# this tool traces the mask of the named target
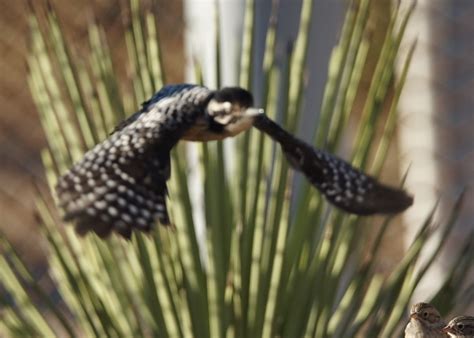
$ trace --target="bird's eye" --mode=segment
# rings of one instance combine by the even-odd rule
[[[422,316],[425,318],[429,317],[428,316],[428,312],[424,311],[426,312],[423,312]]]
[[[457,328],[461,330],[465,327],[464,326],[462,323],[458,323],[460,324],[457,324]]]

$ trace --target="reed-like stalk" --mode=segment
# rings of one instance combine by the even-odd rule
[[[55,211],[45,196],[38,194],[37,208],[48,249],[49,273],[61,298],[55,300],[37,283],[28,267],[4,237],[0,237],[2,287],[0,328],[9,336],[237,337],[353,337],[369,330],[371,336],[394,336],[406,321],[405,314],[409,300],[420,279],[435,260],[455,222],[462,200],[461,196],[446,224],[439,225],[443,239],[419,269],[415,270],[423,246],[433,235],[433,208],[402,260],[387,278],[375,271],[376,258],[382,255],[380,244],[392,220],[385,219],[380,227],[373,227],[371,218],[358,218],[333,209],[305,182],[296,198],[292,198],[292,172],[274,143],[256,131],[241,136],[232,146],[236,165],[230,170],[221,143],[209,143],[200,148],[200,179],[205,195],[206,241],[200,244],[196,234],[187,176],[186,150],[181,144],[172,154],[172,178],[169,184],[171,214],[176,230],[156,229],[149,235],[134,235],[130,243],[114,237],[104,241],[92,235],[79,239],[70,228],[58,222]],[[133,93],[120,93],[103,30],[97,23],[90,23],[90,57],[86,61],[77,57],[62,33],[60,20],[50,8],[46,20],[39,21],[33,12],[29,17],[31,33],[31,53],[28,59],[30,88],[38,109],[48,145],[42,155],[49,185],[89,148],[107,136],[115,123],[132,111],[124,111],[131,96],[139,103],[163,85],[165,72],[161,67],[160,46],[153,15],[142,8],[139,0],[130,0],[130,19],[124,38],[128,47]],[[369,93],[366,97],[353,152],[356,165],[371,169],[377,176],[383,167],[397,120],[397,105],[414,47],[405,56],[399,48],[412,9],[394,8],[382,45],[373,45],[367,21],[371,8],[371,0],[350,1],[339,42],[333,52],[319,121],[314,133],[314,144],[335,151],[347,128],[367,62],[368,48],[378,48],[375,71],[371,72]],[[290,130],[296,130],[301,105],[306,95],[302,80],[308,54],[309,30],[316,1],[304,0],[296,43],[285,64],[274,64],[278,1],[274,1],[267,36],[262,74],[256,74],[253,55],[255,12],[255,1],[247,1],[239,84],[248,88],[254,76],[264,77],[263,105],[268,115],[278,119]],[[472,237],[465,245],[451,273],[433,300],[444,311],[452,309],[454,299],[472,299],[473,292],[460,295],[456,293],[474,252]],[[394,78],[393,59],[402,57],[406,60],[399,81]],[[379,145],[372,141],[378,125],[384,128]],[[367,243],[367,229],[375,233],[373,242]],[[388,118],[383,116],[381,107],[389,107]],[[220,58],[218,37],[215,54]],[[376,153],[374,161],[370,161],[369,153]]]

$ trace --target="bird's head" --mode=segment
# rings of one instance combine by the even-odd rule
[[[435,307],[430,304],[426,303],[416,303],[411,309],[410,314],[410,318],[418,321],[426,326],[432,326],[440,322],[441,318],[440,314]]]
[[[207,106],[207,110],[215,125],[216,130],[219,129],[227,136],[233,136],[251,127],[256,116],[263,114],[263,109],[254,108],[252,94],[246,90],[238,87],[227,87],[215,92]]]
[[[470,316],[459,316],[452,319],[442,330],[451,337],[474,337],[474,317]]]

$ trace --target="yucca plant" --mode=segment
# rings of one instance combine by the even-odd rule
[[[375,266],[382,240],[393,219],[376,220],[347,215],[331,207],[305,182],[297,191],[293,186],[293,174],[272,141],[252,130],[230,145],[237,159],[231,168],[219,142],[199,145],[199,179],[204,189],[205,239],[198,240],[194,216],[187,180],[189,168],[183,143],[174,151],[170,186],[171,214],[176,230],[158,228],[149,235],[135,234],[130,242],[114,237],[102,240],[92,235],[81,238],[61,223],[47,193],[39,189],[37,203],[42,232],[47,240],[48,273],[61,297],[54,297],[42,287],[8,241],[1,236],[2,308],[0,326],[8,336],[241,337],[351,337],[364,334],[373,337],[395,336],[406,321],[405,312],[416,285],[436,258],[452,228],[462,201],[460,196],[449,220],[437,227],[442,233],[435,249],[426,261],[418,263],[420,252],[435,230],[433,223],[434,206],[404,257],[388,277],[377,274]],[[90,55],[89,60],[77,59],[63,35],[58,18],[51,8],[43,19],[30,14],[31,42],[29,83],[48,142],[42,156],[50,189],[57,177],[93,145],[107,136],[117,122],[162,85],[163,81],[159,43],[153,14],[142,10],[138,0],[130,0],[131,22],[125,34],[129,55],[133,93],[124,92],[119,88],[102,28],[95,24],[89,25]],[[347,127],[363,74],[370,73],[370,85],[353,145],[353,163],[376,176],[381,172],[396,123],[396,108],[414,47],[405,55],[399,55],[399,46],[412,9],[394,8],[381,47],[373,46],[367,21],[371,7],[371,0],[359,0],[349,5],[339,41],[332,54],[327,85],[313,141],[316,146],[336,150]],[[252,74],[254,0],[246,2],[245,27],[240,70],[240,85],[249,89],[252,76],[264,76],[263,103],[267,114],[279,121],[289,130],[296,131],[304,89],[303,74],[306,60],[313,1],[303,0],[299,32],[286,64],[281,68],[274,63],[276,5],[267,34],[263,74]],[[471,301],[472,293],[461,294],[458,287],[470,265],[474,249],[471,234],[446,281],[432,300],[445,314],[462,301]],[[374,72],[365,72],[370,48],[378,49]],[[394,74],[394,59],[406,58],[398,81]],[[374,143],[377,128],[383,128],[383,136]],[[376,233],[371,242],[366,241],[369,231]],[[202,78],[197,66],[197,81]],[[388,116],[381,113],[388,106]]]

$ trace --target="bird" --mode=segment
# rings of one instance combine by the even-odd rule
[[[449,337],[442,330],[445,325],[437,309],[432,304],[421,302],[413,305],[410,310],[410,319],[405,329],[405,338],[438,338]]]
[[[90,150],[64,174],[59,177],[55,188],[58,206],[62,211],[62,220],[74,223],[77,234],[82,235],[92,232],[103,238],[114,232],[128,239],[134,230],[149,232],[157,221],[164,226],[171,224],[166,205],[167,188],[166,183],[170,176],[170,151],[180,140],[204,142],[232,137],[253,127],[268,135],[281,145],[283,151],[295,170],[301,171],[309,180],[331,203],[348,212],[363,215],[378,213],[390,214],[403,211],[412,204],[413,198],[403,190],[386,186],[359,171],[343,160],[315,148],[293,136],[264,114],[264,110],[254,107],[252,93],[240,87],[227,87],[216,90],[193,84],[176,84],[165,86],[144,102],[138,111],[117,125],[109,136]]]
[[[442,330],[447,333],[449,337],[458,338],[474,338],[474,316],[457,316],[450,321]]]
[[[152,228],[156,220],[165,225],[169,225],[170,221],[166,205],[167,188],[166,183],[170,176],[170,151],[179,140],[202,141],[218,140],[235,135],[251,127],[255,115],[262,113],[259,109],[253,108],[253,97],[247,90],[231,87],[213,91],[205,87],[190,84],[166,85],[149,100],[143,103],[141,109],[127,119],[118,124],[109,137],[88,151],[83,158],[59,179],[56,188],[59,207],[63,210],[63,220],[73,221],[77,233],[81,235],[91,231],[102,237],[106,237],[113,231],[129,239],[133,228],[147,232]]]

